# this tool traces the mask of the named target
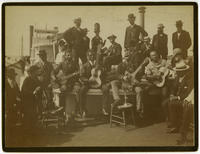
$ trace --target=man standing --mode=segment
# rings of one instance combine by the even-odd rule
[[[5,133],[6,139],[8,142],[6,143],[11,143],[16,134],[14,134],[16,122],[17,122],[17,113],[19,110],[20,103],[21,99],[21,96],[19,88],[16,82],[15,78],[17,74],[16,74],[14,69],[10,68],[7,69],[9,70],[6,70],[5,90],[5,126]]]
[[[121,45],[115,42],[115,39],[118,38],[114,35],[109,36],[108,38],[110,41],[111,45],[108,49],[105,54],[105,56],[103,60],[103,66],[109,71],[112,65],[119,65],[117,64],[121,63],[122,59],[122,53],[121,55],[122,50]]]
[[[95,36],[92,38],[91,43],[92,50],[95,54],[95,56],[97,52],[97,48],[100,43],[104,41],[102,39],[99,35],[100,31],[100,24],[99,23],[95,23],[94,26],[94,30]]]
[[[90,38],[87,36],[88,30],[89,29],[85,28],[83,30],[83,39],[82,52],[80,53],[80,57],[82,61],[82,62],[84,65],[87,61],[87,53],[89,49],[90,43]]]
[[[162,24],[160,24],[158,25],[157,34],[156,33],[153,37],[152,44],[152,49],[156,51],[157,51],[157,52],[162,58],[163,59],[167,59],[168,51],[168,45],[167,47],[168,41],[168,37],[165,33],[164,35],[163,29],[164,31],[164,25]]]
[[[63,35],[64,39],[68,42],[69,42],[72,49],[72,55],[73,59],[76,63],[78,66],[78,61],[81,57],[80,55],[82,51],[83,53],[82,49],[83,41],[83,31],[81,27],[81,18],[78,18],[74,19],[74,22],[75,26],[65,31]],[[81,59],[82,63],[84,63],[84,61],[85,60]]]
[[[187,51],[188,49],[191,45],[191,40],[189,32],[186,31],[182,29],[183,23],[181,20],[178,20],[176,23],[176,25],[177,31],[173,33],[172,37],[173,49],[178,48],[180,48],[182,51],[183,56],[185,59],[188,55],[188,51]]]
[[[38,75],[39,73],[38,77],[39,81],[40,81],[42,90],[46,93],[47,97],[48,100],[46,100],[50,103],[52,103],[52,93],[50,84],[51,82],[51,72],[53,71],[53,67],[51,63],[47,61],[47,55],[45,50],[40,50],[38,54],[39,56],[39,61],[34,64],[34,65],[38,67]]]
[[[134,13],[133,15],[132,13],[128,15],[128,20],[130,24],[131,25],[127,27],[126,30],[125,36],[124,47],[127,50],[131,50],[136,46],[139,41],[139,38],[142,33],[143,36],[147,36],[148,34],[143,28],[138,25],[135,24],[135,20],[136,16],[135,18]]]

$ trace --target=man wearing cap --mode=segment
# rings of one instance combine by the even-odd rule
[[[68,43],[69,41],[69,43],[72,48],[72,56],[77,65],[78,65],[78,60],[80,57],[81,52],[84,52],[82,51],[83,41],[83,29],[81,27],[81,19],[80,17],[75,19],[74,18],[74,22],[75,26],[71,28],[70,28],[63,33],[63,37]]]
[[[15,79],[16,75],[17,75],[14,69],[13,68],[10,68],[6,69],[5,87],[5,118],[6,116],[5,123],[6,128],[5,131],[6,139],[10,141],[8,143],[11,141],[14,134],[15,127],[17,120],[17,113],[19,110],[19,106],[21,106],[20,102],[21,100],[21,94],[18,86]]]
[[[177,31],[172,34],[172,37],[173,49],[178,48],[180,48],[182,51],[183,56],[185,59],[188,55],[188,51],[187,51],[191,45],[191,40],[189,32],[186,31],[182,29],[183,23],[181,20],[177,20],[179,21],[176,21],[176,25]]]
[[[132,13],[128,15],[128,20],[130,24],[131,25],[127,27],[126,30],[125,34],[124,47],[125,49],[130,50],[135,47],[139,40],[139,36],[142,34],[143,36],[147,36],[149,34],[140,26],[135,24],[135,20],[136,16],[135,18],[134,13],[133,15]]]
[[[112,65],[119,65],[117,64],[121,63],[122,59],[122,54],[121,56],[122,49],[121,45],[115,42],[116,36],[114,35],[109,36],[108,38],[110,41],[111,45],[108,49],[105,54],[105,56],[103,60],[103,65],[106,69],[107,70],[109,71],[110,70]]]
[[[168,51],[168,36],[162,31],[164,30],[164,26],[163,24],[159,24],[157,28],[158,28],[157,31],[157,35],[156,33],[153,37],[152,44],[152,49],[158,52],[158,53],[162,58],[163,59],[167,59]]]
[[[183,105],[183,101],[189,94],[192,90],[194,86],[193,77],[192,79],[191,73],[187,70],[189,70],[189,65],[185,64],[186,63],[182,60],[175,64],[174,70],[176,71],[177,75],[171,87],[171,89],[169,101],[169,117],[170,127],[168,131],[168,133],[175,133],[179,131],[181,125],[182,113]]]

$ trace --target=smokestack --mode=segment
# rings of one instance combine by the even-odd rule
[[[29,30],[30,28],[30,47],[29,51],[30,49],[30,54],[28,55],[31,55],[32,46],[33,40],[33,36],[34,26],[32,25],[31,24]]]
[[[143,7],[141,7],[139,8],[140,18],[140,26],[143,28],[145,28],[145,15],[144,17],[145,13],[145,9],[147,8]]]

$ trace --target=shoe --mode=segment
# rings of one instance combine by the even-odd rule
[[[56,107],[56,109],[52,111],[51,110],[51,114],[54,114],[62,110],[64,108],[62,107]]]
[[[86,116],[86,113],[84,111],[82,114],[82,115],[83,120]]]
[[[172,128],[168,130],[167,133],[171,134],[172,133],[178,133],[180,131],[176,128]]]
[[[107,116],[108,114],[103,107],[102,111],[103,115]]]

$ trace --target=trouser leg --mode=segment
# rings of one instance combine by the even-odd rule
[[[105,109],[107,105],[109,100],[109,95],[110,85],[108,82],[107,84],[103,84],[102,86],[102,90],[101,88],[103,94],[102,97],[102,108],[104,108]]]
[[[142,91],[143,91],[141,87],[135,87],[136,97],[136,110],[139,111],[143,111],[142,97]]]
[[[78,59],[79,61],[78,53],[77,49],[72,48],[72,57],[75,63],[78,65]]]
[[[115,100],[120,100],[119,91],[119,81],[118,80],[114,80],[112,81],[111,82],[111,86],[113,98]]]
[[[89,88],[87,85],[83,85],[80,89],[80,94],[79,92],[80,100],[80,107],[81,113],[86,112],[86,94]]]

